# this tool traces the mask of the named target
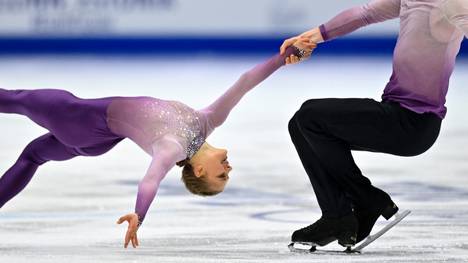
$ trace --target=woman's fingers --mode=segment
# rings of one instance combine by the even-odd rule
[[[119,218],[119,221],[118,219],[117,224],[120,224],[126,221],[128,221],[130,224],[131,220],[130,221],[131,217],[131,214],[126,214],[128,215],[125,215]]]
[[[130,235],[131,237],[130,232],[130,230],[127,230],[125,238],[124,247],[125,248],[127,248],[130,241]]]
[[[137,236],[137,228],[132,228],[131,233],[131,239],[132,245],[135,249],[138,245]]]
[[[125,220],[125,216],[123,216],[118,219],[117,224],[120,224],[124,222]]]
[[[139,246],[139,241],[137,235],[137,233],[135,233],[135,237],[136,245]]]
[[[124,247],[127,248],[129,243],[131,242],[132,245],[135,249],[139,244],[137,239],[136,230],[136,229],[132,227],[129,227],[129,228],[127,231],[125,238],[125,243]]]
[[[133,248],[136,248],[136,245],[134,235],[131,239],[131,241]]]
[[[135,249],[138,245],[139,247],[139,242],[137,236],[137,234],[135,233],[132,239],[132,244],[134,247]]]

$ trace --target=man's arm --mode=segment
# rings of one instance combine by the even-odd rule
[[[342,12],[324,24],[303,33],[295,37],[285,40],[280,49],[282,53],[287,47],[301,43],[321,43],[350,33],[364,26],[375,23],[399,17],[400,11],[401,0],[374,0],[364,5],[351,8]],[[297,57],[291,56],[286,59],[286,64],[291,64],[296,63],[299,61]]]
[[[468,0],[445,0],[441,5],[442,12],[443,12],[447,20],[452,24],[462,31],[468,39]]]
[[[399,17],[401,1],[399,0],[374,0],[362,6],[351,8],[342,12],[326,23],[319,26],[320,31],[322,36],[325,41],[348,34],[364,26],[375,23],[381,22]]]

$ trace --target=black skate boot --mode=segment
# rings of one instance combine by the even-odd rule
[[[351,213],[346,216],[339,218],[328,218],[322,217],[313,224],[301,229],[297,230],[292,234],[291,241],[293,242],[290,246],[294,245],[294,243],[297,243],[311,246],[310,251],[315,251],[316,246],[324,246],[338,239],[339,244],[349,249],[356,244],[356,239],[358,227],[358,223],[355,214]]]
[[[376,193],[373,197],[372,201],[373,205],[371,207],[365,208],[357,206],[354,209],[354,213],[358,221],[358,230],[356,243],[358,243],[367,237],[370,233],[377,220],[381,214],[388,221],[393,215],[397,213],[399,209],[394,202],[393,202],[388,194],[381,190],[376,188]]]

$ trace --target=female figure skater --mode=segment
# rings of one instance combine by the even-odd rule
[[[464,35],[468,37],[468,0],[374,0],[364,6],[348,9],[321,26],[285,41],[280,49],[282,54],[289,45],[300,43],[321,43],[347,34],[363,26],[399,17],[400,21],[400,33],[394,52],[393,73],[383,93],[381,102],[365,98],[333,99],[312,99],[305,102],[290,120],[289,125],[290,136],[305,169],[309,177],[322,212],[322,217],[315,223],[294,232],[291,238],[293,242],[310,243],[321,246],[338,239],[341,245],[349,247],[362,240],[369,235],[377,219],[381,214],[387,220],[399,210],[387,193],[371,185],[369,179],[363,176],[353,159],[351,150],[361,150],[379,152],[403,156],[413,156],[421,154],[430,148],[438,137],[442,120],[446,114],[445,100],[449,81]],[[287,64],[299,62],[299,58],[292,54],[286,60]]]
[[[224,122],[232,108],[239,102],[243,95],[256,86],[284,64],[285,57],[293,53],[300,57],[309,55],[315,44],[312,43],[288,49],[283,55],[276,55],[264,63],[243,74],[234,85],[208,107],[200,110],[195,110],[177,101],[170,101],[149,97],[111,97],[95,99],[81,99],[64,90],[10,90],[0,89],[0,112],[24,115],[49,131],[28,144],[15,163],[0,179],[0,207],[20,192],[29,182],[39,166],[51,160],[62,161],[79,156],[95,156],[104,154],[125,138],[131,139],[153,158],[145,175],[139,184],[135,212],[125,215],[118,220],[119,224],[125,221],[129,223],[124,246],[127,247],[131,240],[133,247],[138,247],[137,230],[143,221],[148,209],[154,198],[161,181],[174,165],[184,166],[182,179],[190,192],[202,196],[214,195],[223,191],[232,169],[227,159],[227,151],[210,146],[205,140],[213,130]]]

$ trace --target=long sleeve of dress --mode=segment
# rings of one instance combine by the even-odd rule
[[[293,53],[297,52],[296,48],[289,47],[283,55],[278,54],[267,61],[254,67],[254,68],[246,72],[220,97],[209,106],[199,111],[208,119],[209,131],[221,125],[226,119],[230,112],[246,93],[252,89],[285,64],[285,58]]]
[[[135,210],[139,217],[140,223],[142,223],[152,202],[155,197],[161,181],[172,167],[174,166],[176,162],[184,158],[184,149],[175,141],[170,139],[162,138],[152,145],[153,150],[153,154],[151,163],[144,177],[140,182],[138,186],[138,191]]]
[[[351,8],[342,12],[323,25],[319,26],[324,41],[330,40],[334,38],[342,36],[352,32],[364,26],[375,23],[399,17],[401,1],[399,0],[374,0],[362,6]]]
[[[462,31],[468,39],[468,0],[445,0],[441,6],[442,10],[448,21]]]

